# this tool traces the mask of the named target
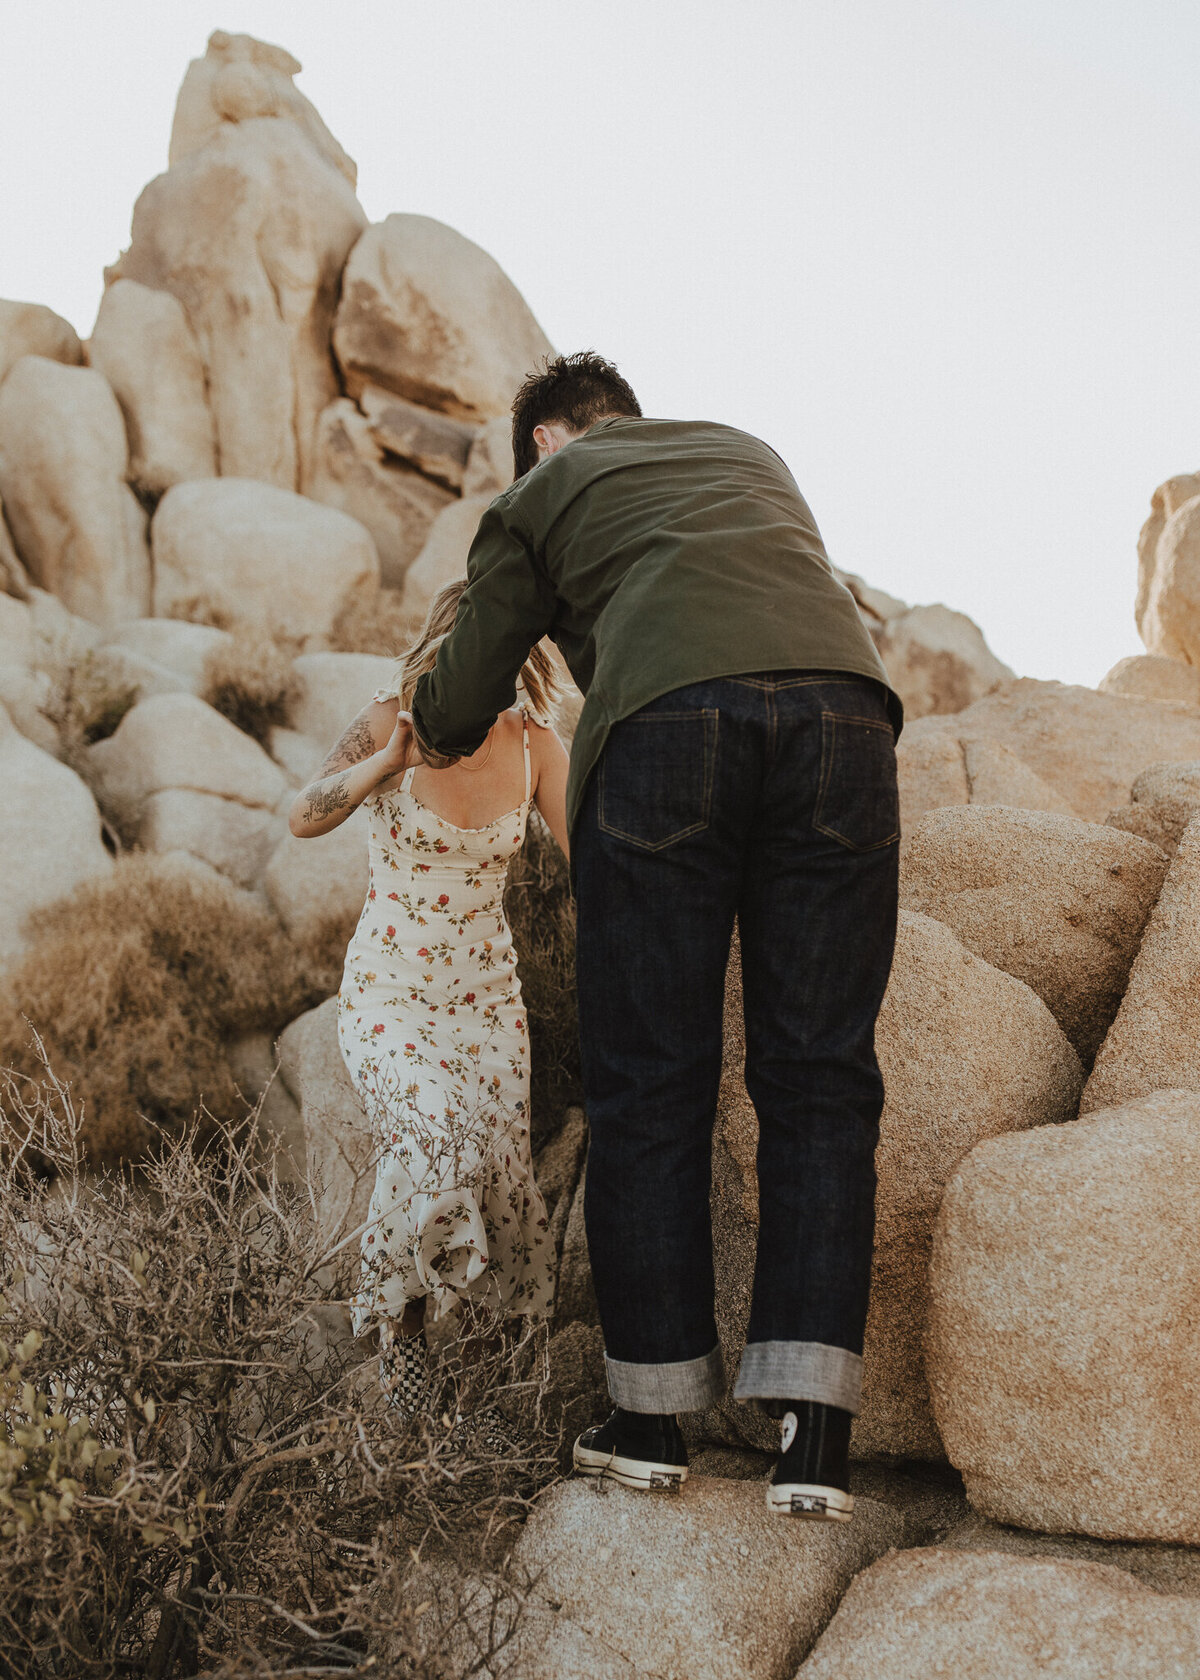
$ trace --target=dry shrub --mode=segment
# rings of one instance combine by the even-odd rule
[[[567,862],[537,812],[531,812],[526,842],[511,863],[504,905],[514,936],[520,982],[529,1023],[531,1051],[531,1138],[535,1151],[559,1128],[566,1107],[582,1101],[578,1015],[575,974],[575,916]]]
[[[292,663],[296,651],[271,635],[240,627],[231,632],[231,640],[214,649],[205,662],[201,698],[247,734],[266,747],[271,728],[284,724],[300,690]]]
[[[219,1120],[245,1113],[223,1051],[225,1040],[256,1030],[275,1031],[336,988],[337,972],[311,966],[260,902],[201,865],[137,852],[120,859],[106,881],[88,883],[30,919],[30,949],[0,987],[0,1063],[32,1073],[37,1063],[28,1024],[43,1036],[53,1062],[86,1116],[85,1136],[92,1158],[99,1161],[139,1155],[155,1126],[172,1130],[188,1124],[199,1100]]]
[[[403,590],[381,587],[376,591],[361,591],[354,596],[343,609],[332,629],[329,645],[333,651],[359,652],[395,658],[411,641],[421,626],[421,615],[415,616],[403,607]]]
[[[0,1672],[20,1680],[172,1680],[200,1674],[234,1680],[369,1671],[405,1680],[450,1680],[487,1671],[512,1630],[513,1584],[496,1575],[533,1498],[553,1478],[558,1437],[536,1405],[539,1365],[528,1337],[473,1361],[473,1380],[513,1421],[502,1439],[469,1418],[470,1398],[447,1386],[435,1412],[405,1419],[382,1400],[372,1363],[341,1329],[350,1245],[338,1257],[317,1251],[313,1200],[255,1166],[250,1144],[226,1128],[202,1151],[193,1132],[164,1143],[141,1175],[86,1176],[81,1169],[81,1128],[68,1091],[44,1068],[39,1080],[0,1079]],[[481,1661],[457,1659],[467,1618],[477,1636],[481,1591],[506,1607]],[[31,1156],[54,1167],[52,1185],[29,1166]]]

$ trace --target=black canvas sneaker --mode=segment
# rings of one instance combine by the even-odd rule
[[[855,1502],[849,1491],[848,1453],[852,1414],[839,1408],[808,1401],[776,1401],[766,1403],[769,1414],[782,1420],[781,1450],[766,1493],[768,1509],[774,1513],[818,1520],[851,1521]]]
[[[635,1413],[616,1406],[606,1423],[591,1427],[578,1437],[573,1452],[574,1469],[578,1474],[614,1480],[627,1487],[648,1490],[679,1491],[688,1474],[687,1452],[676,1417],[670,1414]]]

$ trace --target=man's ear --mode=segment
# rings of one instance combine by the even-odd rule
[[[538,423],[533,430],[532,437],[535,448],[541,453],[551,454],[557,451],[558,444],[555,438],[545,425]]]

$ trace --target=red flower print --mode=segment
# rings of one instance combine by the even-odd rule
[[[373,1034],[377,1035],[383,1033],[385,1030],[385,1025],[382,1023],[376,1023],[372,1029]]]
[[[376,896],[376,891],[374,887],[371,887],[369,891],[368,896],[369,900],[374,900]]]
[[[387,895],[389,899],[395,902],[399,902],[399,896],[396,892],[392,892]]]
[[[393,925],[389,925],[386,930],[388,938],[395,938],[395,928]]]
[[[437,901],[440,906],[445,906],[449,901],[449,896],[443,893],[439,897]]]
[[[474,1004],[477,995],[473,992],[470,992],[466,994],[465,993],[464,1002],[468,1004]]]
[[[424,947],[419,949],[417,953],[420,958],[428,958],[430,954],[429,949]]]
[[[405,1048],[408,1051],[413,1052],[416,1048],[415,1043],[406,1043]]]

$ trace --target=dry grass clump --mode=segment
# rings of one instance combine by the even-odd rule
[[[85,1140],[93,1160],[102,1161],[141,1154],[155,1126],[173,1130],[188,1124],[200,1100],[215,1118],[232,1120],[245,1112],[223,1052],[225,1040],[256,1030],[275,1031],[336,988],[337,972],[316,967],[287,938],[273,916],[254,899],[202,865],[136,852],[119,860],[110,878],[84,885],[31,919],[31,948],[0,986],[0,1063],[32,1074],[38,1065],[28,1024],[43,1036],[53,1063],[85,1115]]]
[[[411,641],[421,626],[421,617],[403,609],[403,590],[381,586],[376,592],[362,591],[356,594],[342,611],[332,629],[329,644],[332,651],[359,652],[395,658]]]
[[[311,1198],[256,1168],[249,1144],[225,1129],[201,1152],[193,1132],[166,1143],[136,1183],[128,1174],[93,1178],[81,1173],[81,1126],[67,1090],[44,1068],[39,1080],[0,1079],[0,1672],[17,1680],[175,1680],[198,1675],[235,1680],[369,1671],[403,1680],[454,1680],[495,1671],[496,1650],[511,1634],[512,1584],[495,1575],[535,1494],[553,1478],[557,1437],[529,1400],[540,1388],[528,1340],[472,1363],[475,1386],[520,1418],[501,1443],[481,1426],[454,1425],[453,1410],[473,1403],[450,1382],[434,1412],[405,1419],[387,1406],[361,1347],[338,1330],[347,1279],[333,1254],[318,1252]],[[490,1580],[506,1611],[479,1662],[451,1660]],[[53,1185],[30,1166],[30,1158],[53,1165]]]
[[[265,747],[272,727],[286,723],[290,708],[299,696],[299,684],[292,665],[295,650],[284,647],[276,637],[239,627],[231,633],[232,639],[213,650],[205,662],[200,698]]]
[[[568,864],[537,813],[531,811],[526,842],[511,863],[504,905],[513,933],[520,981],[530,1029],[531,1061],[531,1139],[535,1151],[559,1128],[566,1107],[582,1101],[578,1015],[575,974],[575,917]]]

